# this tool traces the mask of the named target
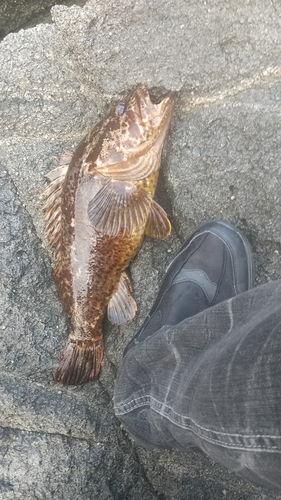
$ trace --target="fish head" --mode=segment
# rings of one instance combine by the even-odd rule
[[[115,178],[123,178],[123,174],[118,175],[118,169],[125,173],[131,166],[127,163],[132,161],[136,162],[139,158],[144,156],[152,149],[156,156],[161,154],[162,146],[168,130],[170,123],[175,100],[175,93],[169,92],[160,99],[152,99],[146,86],[141,86],[132,92],[122,101],[112,108],[106,120],[104,127],[104,132],[99,142],[99,149],[94,152],[91,157],[94,172],[107,176],[111,176],[115,175]],[[144,177],[147,174],[142,173],[140,178]]]
[[[140,86],[125,99],[124,102],[118,103],[116,107],[112,110],[112,114],[119,116],[119,129],[120,133],[117,140],[118,146],[126,155],[127,159],[133,155],[142,154],[151,147],[158,137],[163,136],[163,132],[165,137],[170,123],[175,99],[174,93],[170,92],[163,97],[159,102],[153,102],[146,86]]]

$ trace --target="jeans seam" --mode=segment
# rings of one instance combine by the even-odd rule
[[[281,436],[254,434],[245,435],[233,433],[220,432],[212,430],[198,424],[189,417],[184,417],[176,412],[166,404],[165,409],[169,411],[163,411],[163,404],[154,397],[148,395],[135,398],[121,405],[116,405],[115,408],[116,415],[119,416],[129,413],[135,409],[144,406],[149,406],[155,412],[168,420],[175,425],[194,433],[200,438],[212,443],[231,448],[264,450],[265,451],[279,451],[281,454],[281,449],[276,446],[267,446],[236,443],[234,444],[219,438],[219,436],[223,437],[223,436],[231,438],[252,439],[256,438],[261,439],[273,439],[281,440]],[[215,439],[202,433],[202,431],[216,434],[218,437]],[[185,424],[181,421],[187,419],[194,424],[194,428],[191,424]],[[181,422],[177,421],[177,419],[172,417],[172,415],[180,417]],[[162,412],[156,407],[162,408]]]

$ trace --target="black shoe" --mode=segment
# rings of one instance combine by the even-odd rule
[[[142,341],[165,325],[175,325],[183,320],[196,314],[216,304],[248,290],[254,286],[254,270],[252,253],[250,245],[245,236],[231,224],[220,221],[204,223],[188,239],[168,267],[158,295],[154,304],[142,327],[125,349],[124,354],[132,347]]]

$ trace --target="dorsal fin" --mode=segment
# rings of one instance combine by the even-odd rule
[[[56,157],[59,163],[58,167],[46,174],[46,177],[52,181],[41,193],[42,196],[48,196],[43,206],[43,209],[46,213],[43,220],[47,222],[45,228],[45,232],[47,239],[47,244],[54,252],[55,261],[58,259],[60,251],[61,229],[61,196],[64,182],[68,167],[73,154],[67,151],[65,153]]]

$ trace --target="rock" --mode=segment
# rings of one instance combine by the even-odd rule
[[[245,231],[257,254],[258,283],[278,277],[281,272],[279,195],[280,129],[278,120],[281,95],[280,78],[280,6],[259,2],[233,6],[220,0],[211,3],[159,0],[114,1],[90,0],[84,8],[59,6],[52,8],[53,24],[39,26],[5,37],[0,46],[1,152],[0,167],[0,313],[1,351],[0,355],[1,403],[0,417],[2,457],[0,477],[1,499],[52,498],[58,500],[99,498],[130,499],[179,498],[275,499],[279,497],[241,480],[200,454],[143,450],[133,444],[114,416],[112,402],[115,375],[125,346],[147,313],[171,256],[194,227],[205,220],[219,217],[230,220]],[[130,269],[140,313],[130,325],[118,328],[105,324],[105,356],[99,381],[75,388],[65,388],[54,383],[52,375],[68,332],[68,321],[63,314],[51,276],[51,262],[43,235],[40,193],[46,183],[44,176],[53,166],[53,155],[74,147],[115,100],[139,83],[178,91],[178,97],[170,134],[166,142],[157,198],[169,214],[173,224],[173,234],[165,241],[146,240]]]
[[[74,0],[49,0],[2,0],[0,6],[0,40],[12,31],[15,31],[21,28],[34,26],[39,22],[51,22],[50,13],[50,8],[56,4],[73,5]],[[76,4],[84,5],[87,0],[76,0]]]

